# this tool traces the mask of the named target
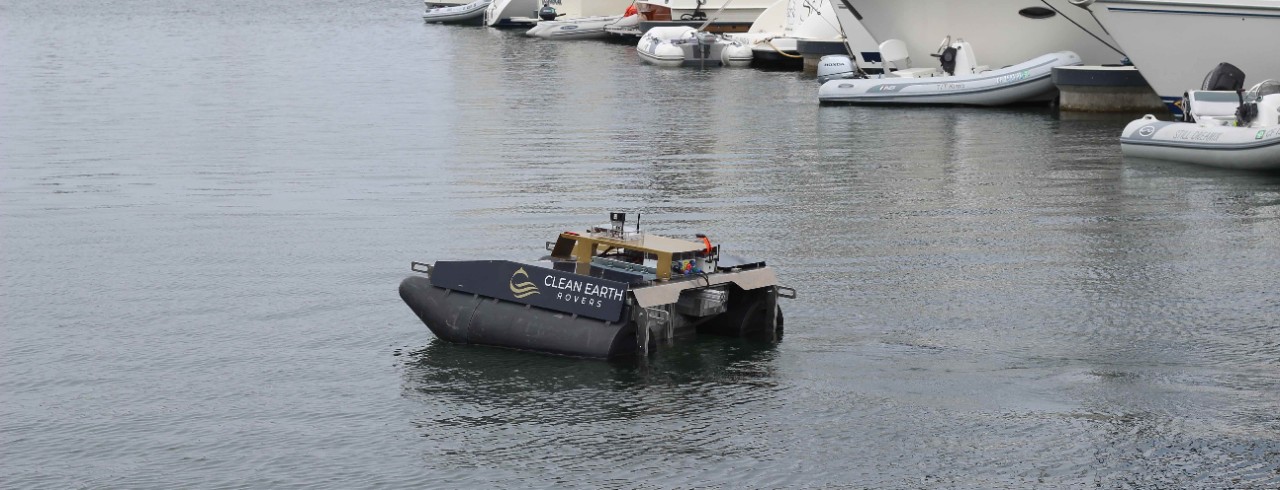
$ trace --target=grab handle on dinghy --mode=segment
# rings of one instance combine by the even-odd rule
[[[433,271],[434,267],[430,264],[422,262],[412,261],[411,264],[411,270],[414,272],[422,273],[430,276]]]

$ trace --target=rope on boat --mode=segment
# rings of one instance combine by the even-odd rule
[[[771,40],[766,40],[765,43],[779,54],[789,58],[801,59],[804,57],[801,55],[796,55],[790,54],[782,50],[773,44]]]

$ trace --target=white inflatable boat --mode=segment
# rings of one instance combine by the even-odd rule
[[[643,62],[670,67],[683,66],[710,67],[747,67],[752,61],[752,49],[742,43],[728,40],[719,35],[685,26],[666,26],[651,28],[642,36],[635,50]]]
[[[462,5],[436,8],[429,8],[425,10],[423,17],[426,22],[451,23],[473,23],[479,25],[482,21],[485,10],[490,4],[492,0],[479,0]]]
[[[612,16],[602,16],[550,21],[544,20],[526,32],[526,35],[540,38],[565,40],[572,39],[595,39],[607,37],[606,27],[617,23],[623,19],[622,14]]]
[[[1120,140],[1124,156],[1183,162],[1232,169],[1261,170],[1280,170],[1280,81],[1267,80],[1254,86],[1246,92],[1242,90],[1244,74],[1231,65],[1224,63],[1210,73],[1203,87],[1210,90],[1190,90],[1182,101],[1186,122],[1160,121],[1150,114],[1131,122],[1125,127]]]
[[[1058,92],[1051,79],[1052,69],[1058,66],[1081,65],[1081,59],[1075,52],[1067,51],[1046,54],[1018,64],[994,70],[978,64],[972,47],[962,39],[952,43],[949,38],[944,41],[938,57],[942,66],[938,68],[910,68],[905,43],[892,39],[881,44],[880,51],[886,65],[902,66],[907,61],[907,66],[873,78],[857,79],[832,79],[822,84],[819,90],[819,103],[886,104],[946,104],[992,106],[1024,102],[1052,100]],[[823,77],[824,64],[820,64],[818,76]]]

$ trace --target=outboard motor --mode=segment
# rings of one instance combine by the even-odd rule
[[[826,55],[820,58],[817,68],[817,78],[820,84],[832,80],[849,79],[858,77],[858,70],[854,61],[849,56],[843,55]]]
[[[1237,126],[1247,126],[1257,115],[1256,103],[1247,105],[1244,100],[1243,91],[1245,76],[1244,72],[1237,67],[1229,63],[1223,62],[1218,65],[1208,73],[1202,84],[1202,90],[1209,90],[1234,91],[1238,94],[1240,104],[1236,111]]]
[[[549,5],[545,5],[538,11],[539,19],[547,21],[551,21],[558,17],[557,13],[554,7]]]
[[[1229,63],[1223,62],[1218,65],[1207,74],[1202,84],[1201,90],[1226,91],[1235,91],[1239,92],[1243,90],[1245,76],[1244,72],[1237,67]]]
[[[951,46],[947,46],[942,52],[938,57],[939,57],[943,71],[950,75],[955,75],[956,60],[958,51],[958,48]]]

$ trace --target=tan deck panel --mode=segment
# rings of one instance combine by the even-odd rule
[[[732,282],[744,290],[750,290],[777,285],[777,278],[772,268],[763,268],[746,270],[742,271],[710,274],[707,278],[710,282],[701,280],[701,277],[691,280],[664,283],[659,285],[633,289],[633,293],[639,306],[644,308],[674,303],[678,301],[681,292],[687,289],[694,289]]]

